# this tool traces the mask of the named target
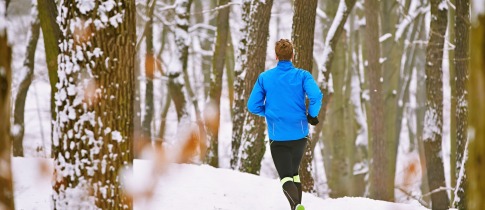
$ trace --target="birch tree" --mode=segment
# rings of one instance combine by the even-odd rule
[[[224,72],[224,68],[226,63],[226,55],[228,42],[230,42],[228,34],[229,34],[229,19],[230,7],[220,9],[217,18],[217,34],[215,50],[212,62],[213,62],[212,67],[209,95],[209,101],[210,105],[215,107],[216,120],[214,129],[211,129],[209,133],[210,137],[210,144],[207,158],[207,162],[211,165],[215,167],[219,167],[218,142],[219,138],[218,137],[219,133],[220,121],[220,105],[222,90],[222,77]],[[230,2],[230,0],[219,0],[219,6],[223,6]]]
[[[8,6],[9,0],[0,2],[0,164],[2,171],[0,174],[0,206],[6,210],[15,210],[14,201],[14,195],[11,165],[11,150],[10,127],[10,101],[11,81],[12,71],[11,67],[12,51],[9,45],[6,30],[7,24],[6,13]]]
[[[472,17],[472,27],[470,31],[470,38],[471,47],[470,58],[470,79],[468,87],[469,95],[469,112],[474,114],[469,115],[469,134],[470,141],[469,152],[469,162],[467,166],[468,176],[467,188],[468,192],[467,196],[467,206],[469,210],[478,210],[485,209],[485,183],[483,180],[485,176],[485,162],[482,160],[485,160],[485,119],[483,117],[485,113],[485,99],[483,95],[485,88],[485,11],[482,5],[475,5],[480,3],[480,1],[473,1],[472,6],[473,10]]]
[[[234,110],[233,123],[232,146],[231,168],[250,173],[259,174],[261,166],[261,161],[265,152],[264,133],[264,118],[248,113],[246,107],[246,101],[259,74],[264,71],[269,30],[269,23],[273,1],[271,0],[258,0],[254,1],[248,0],[244,0],[242,4],[242,18],[243,24],[241,28],[241,37],[238,48],[238,56],[235,71],[235,81]]]
[[[429,187],[431,191],[447,186],[445,184],[444,169],[442,155],[443,107],[443,83],[442,79],[443,75],[442,65],[443,61],[444,39],[447,27],[447,14],[446,1],[436,0],[431,0],[431,17],[429,39],[426,54],[426,89],[427,97],[423,136],[424,148],[425,153]],[[446,191],[439,191],[431,194],[432,205],[432,209],[448,209],[449,201]]]
[[[134,71],[136,37],[135,28],[135,2],[116,0],[101,2],[62,0],[60,4],[58,21],[62,32],[60,46],[57,91],[55,95],[57,116],[54,127],[53,147],[57,148],[54,156],[53,209],[132,209],[131,199],[123,192],[121,181],[123,169],[127,168],[132,162],[134,91],[135,76]]]

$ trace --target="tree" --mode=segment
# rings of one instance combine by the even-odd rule
[[[220,10],[219,11],[217,19],[217,37],[212,67],[209,95],[209,99],[210,105],[215,107],[216,120],[214,128],[210,130],[209,134],[210,136],[210,144],[207,158],[207,162],[211,165],[215,167],[219,167],[218,143],[218,139],[220,120],[220,105],[222,89],[222,78],[224,71],[224,67],[226,63],[226,54],[227,50],[228,42],[230,42],[228,34],[229,34],[229,17],[230,9],[231,8],[227,7]],[[223,6],[230,2],[229,0],[219,0],[219,6]]]
[[[314,42],[316,10],[318,2],[317,0],[296,0],[294,3],[294,12],[292,30],[292,37],[295,53],[293,62],[296,67],[309,71],[311,74],[313,71],[313,48]],[[299,174],[301,175],[302,185],[302,189],[307,192],[314,192],[314,181],[312,175],[312,168],[313,155],[316,143],[319,139],[311,139],[307,147],[300,169]]]
[[[264,71],[269,30],[269,23],[273,1],[271,0],[255,0],[257,1],[244,0],[242,4],[242,14],[243,25],[241,28],[242,35],[239,44],[239,50],[235,72],[235,83],[234,110],[233,123],[232,146],[231,168],[250,173],[259,174],[262,159],[265,151],[264,136],[264,118],[248,113],[246,109],[246,101],[259,74]]]
[[[44,41],[44,45],[49,78],[50,83],[51,87],[51,117],[53,122],[56,118],[55,103],[55,94],[57,91],[56,85],[58,81],[58,74],[57,76],[58,64],[57,60],[59,53],[59,46],[61,33],[60,28],[56,21],[58,14],[57,6],[55,0],[38,0],[37,2],[38,6],[37,6],[42,33]],[[55,151],[56,147],[51,147],[51,156],[54,157],[54,154],[59,151]],[[52,135],[54,134],[52,126],[51,133],[52,141],[54,140]]]
[[[135,1],[107,1],[95,5],[88,2],[79,2],[72,0],[60,1],[61,7],[58,20],[62,31],[61,37],[60,48],[57,91],[55,95],[57,116],[54,126],[54,138],[53,145],[56,149],[54,155],[54,178],[53,189],[54,209],[132,209],[131,199],[123,192],[121,183],[122,171],[132,164],[133,156],[133,112],[135,75],[134,71],[135,57]]]
[[[12,68],[11,70],[12,51],[8,43],[5,25],[1,24],[0,27],[0,160],[2,169],[2,173],[0,173],[0,206],[6,210],[14,210],[14,194],[12,182],[11,161],[11,150],[10,127],[10,91]],[[6,3],[0,2],[0,21],[6,21],[6,10],[7,10],[9,1],[7,0]]]
[[[14,124],[16,132],[12,133],[13,141],[13,156],[24,156],[23,147],[23,140],[25,128],[24,120],[25,106],[25,102],[27,94],[33,79],[35,59],[35,54],[40,32],[40,23],[37,16],[37,12],[34,12],[33,18],[30,31],[31,35],[27,47],[26,54],[26,58],[23,65],[22,72],[23,77],[20,82],[19,89],[15,98]]]
[[[188,43],[189,36],[188,31],[190,16],[190,10],[193,0],[178,0],[175,2],[176,8],[176,13],[175,20],[176,24],[175,31],[175,42],[177,47],[175,51],[175,55],[177,59],[173,59],[174,64],[166,71],[169,78],[169,84],[168,82],[169,91],[175,106],[179,122],[183,120],[186,124],[190,119],[189,113],[191,108],[190,103],[190,98],[189,93],[190,87],[186,80],[188,80],[187,70],[188,56],[189,56],[188,49],[189,48]]]
[[[145,31],[146,35],[146,45],[145,68],[146,87],[145,90],[145,105],[144,110],[145,110],[142,123],[143,135],[143,139],[151,141],[152,139],[152,131],[151,127],[154,113],[154,109],[153,80],[155,72],[160,67],[155,56],[153,40],[153,15],[156,1],[147,0],[147,4],[148,18]],[[152,3],[150,7],[150,2]]]
[[[330,79],[334,69],[332,66],[339,41],[344,30],[344,26],[357,0],[341,0],[338,7],[335,17],[327,34],[325,41],[325,46],[323,54],[323,64],[321,72],[324,76],[324,80],[322,84],[320,84],[322,92],[324,96],[321,109],[318,118],[320,122],[315,128],[312,134],[312,139],[319,139],[325,122],[328,105],[333,96],[332,84],[330,84]],[[334,159],[332,159],[334,155],[333,151],[336,149],[331,146],[333,142],[338,140],[329,138],[329,139],[324,140],[325,147],[324,152],[324,164],[327,170],[333,163]],[[309,166],[308,162],[314,158],[308,155],[313,153],[308,153],[308,149],[303,158],[301,167],[305,169]],[[312,182],[303,180],[303,190],[310,190],[306,186],[314,188]],[[313,151],[316,145],[316,141],[313,141],[309,150]],[[332,174],[327,174],[327,179],[332,181]]]
[[[366,70],[369,79],[370,107],[369,120],[371,121],[370,128],[371,156],[372,158],[370,173],[370,198],[388,201],[394,201],[394,176],[390,169],[390,165],[388,160],[389,142],[385,135],[384,124],[384,116],[383,107],[384,103],[382,83],[382,71],[380,61],[379,25],[378,14],[373,10],[378,7],[378,0],[365,0],[365,12],[366,22],[365,35],[366,39],[365,52],[367,55],[367,60],[368,64]]]
[[[459,0],[455,2],[456,7],[455,24],[455,35],[456,33],[455,41],[455,57],[454,64],[455,68],[454,83],[456,81],[455,90],[451,90],[456,94],[452,94],[456,97],[456,114],[450,117],[455,117],[456,127],[456,160],[451,160],[456,162],[456,177],[460,178],[456,184],[456,194],[454,199],[457,203],[457,208],[462,209],[466,209],[466,178],[467,178],[463,162],[465,161],[465,147],[468,137],[467,132],[468,106],[467,108],[468,100],[467,91],[466,91],[469,75],[468,71],[469,59],[469,38],[470,18],[469,11],[470,7],[469,0]]]
[[[485,98],[482,96],[485,89],[485,11],[476,9],[475,9],[476,13],[472,19],[474,21],[470,33],[470,42],[472,47],[470,49],[470,79],[468,87],[469,95],[469,112],[471,113],[468,118],[470,135],[469,156],[469,161],[467,167],[467,173],[468,177],[467,182],[467,205],[469,210],[478,210],[485,209],[485,183],[483,180],[485,176],[485,172],[483,169],[485,166],[485,137],[485,119],[483,119],[485,107]],[[472,4],[473,8],[480,6]]]
[[[442,148],[441,144],[442,140],[443,118],[443,93],[442,68],[444,44],[444,39],[447,27],[447,9],[439,4],[446,4],[440,0],[431,0],[431,15],[436,18],[431,18],[428,44],[426,52],[426,91],[427,97],[423,136],[424,146],[424,152],[425,152],[429,186],[431,191],[436,190],[445,186],[445,182],[444,169],[442,157]],[[449,201],[446,191],[439,191],[431,195],[432,205],[432,209],[448,209]]]

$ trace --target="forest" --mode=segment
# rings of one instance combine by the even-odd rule
[[[156,180],[175,165],[207,166],[274,179],[278,178],[269,149],[270,143],[265,118],[250,113],[247,108],[248,98],[260,74],[278,65],[274,44],[281,39],[291,40],[294,48],[293,66],[310,72],[323,95],[322,106],[318,115],[319,124],[310,127],[309,139],[299,170],[303,191],[321,199],[360,197],[395,203],[415,203],[432,210],[460,209],[485,210],[485,22],[485,0],[190,0],[0,0],[0,210],[18,209],[15,169],[15,162],[32,158],[52,161],[48,165],[38,164],[42,174],[51,180],[50,209],[132,209],[139,198],[151,199],[158,184]],[[154,162],[150,176],[154,183],[131,192],[125,181],[133,172],[134,160],[150,160]]]

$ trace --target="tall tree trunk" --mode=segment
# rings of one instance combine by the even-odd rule
[[[468,192],[467,197],[468,210],[480,210],[485,209],[485,182],[483,181],[485,178],[485,150],[485,118],[483,117],[485,114],[485,99],[483,94],[485,90],[485,11],[479,11],[477,8],[474,20],[470,33],[471,35],[471,46],[470,75],[470,81],[468,86],[470,107],[469,105],[469,111],[474,114],[469,115],[470,144],[469,147],[469,161],[467,167],[468,174],[467,187]],[[472,5],[472,7],[480,7],[477,5]],[[474,2],[479,3],[479,1]]]
[[[456,170],[457,166],[457,159],[456,155],[457,151],[456,145],[457,147],[456,131],[457,133],[456,114],[456,76],[455,68],[456,64],[455,61],[456,41],[455,28],[456,20],[455,22],[456,11],[455,13],[456,7],[449,8],[448,13],[447,41],[454,47],[447,46],[448,50],[449,81],[444,82],[449,82],[451,91],[450,92],[450,129],[449,133],[450,137],[450,186],[455,188],[456,184],[457,174]],[[456,5],[456,0],[449,0],[450,4]],[[451,200],[455,200],[453,192],[450,196]]]
[[[188,123],[190,119],[189,113],[191,108],[188,90],[189,89],[184,87],[188,85],[185,81],[187,69],[188,57],[188,40],[189,36],[188,31],[190,16],[190,10],[193,0],[178,0],[175,2],[176,8],[176,14],[175,19],[176,21],[175,40],[177,47],[175,56],[179,59],[173,59],[174,64],[169,66],[173,67],[166,70],[169,78],[168,88],[176,109],[178,120],[180,122],[184,120],[183,124]]]
[[[13,181],[11,169],[11,150],[10,127],[10,102],[11,82],[12,68],[11,70],[12,51],[8,43],[6,28],[0,27],[0,159],[2,170],[0,174],[0,206],[5,210],[14,210],[14,198]],[[6,4],[0,3],[0,20],[5,21],[7,6],[8,8],[8,0],[7,0]]]
[[[374,199],[389,201],[394,201],[394,178],[388,158],[389,154],[389,140],[385,137],[384,122],[384,103],[382,83],[383,78],[380,60],[379,26],[378,17],[379,13],[374,12],[375,8],[379,8],[378,0],[365,0],[366,33],[365,34],[366,39],[365,52],[367,55],[368,66],[366,71],[369,76],[370,107],[369,118],[371,122],[370,127],[371,150],[372,162],[370,172],[370,197]]]
[[[218,140],[220,123],[220,105],[222,89],[222,77],[224,72],[225,60],[227,50],[226,50],[228,43],[228,36],[230,28],[229,27],[229,17],[230,9],[231,8],[227,7],[219,11],[217,19],[217,37],[212,67],[209,95],[210,106],[214,106],[216,115],[214,119],[215,119],[214,126],[209,129],[209,137],[210,144],[207,156],[207,163],[215,167],[219,166],[218,144]],[[219,0],[219,6],[226,5],[231,0]]]
[[[323,60],[322,73],[324,76],[324,80],[320,87],[324,96],[321,109],[318,118],[320,122],[315,128],[312,134],[312,139],[313,139],[310,150],[313,151],[316,145],[317,139],[320,139],[322,129],[326,118],[327,108],[333,94],[333,84],[329,83],[333,68],[332,67],[338,42],[340,39],[344,29],[344,26],[357,0],[340,0],[340,2],[334,19],[325,39],[325,46],[323,54]],[[332,146],[333,142],[339,140],[333,139],[326,139],[324,143],[324,154],[325,152],[324,161],[325,168],[330,170],[333,160]],[[307,164],[307,161],[313,159],[313,157],[307,156],[307,152],[303,158],[302,166],[303,165]],[[327,173],[327,180],[332,180],[331,174]]]
[[[264,71],[265,67],[267,44],[269,33],[269,22],[273,0],[267,0],[263,1],[259,0],[254,1],[244,0],[242,5],[243,11],[243,27],[241,28],[242,36],[240,42],[238,59],[235,70],[235,87],[236,91],[235,96],[232,143],[232,150],[231,167],[241,171],[255,174],[259,174],[261,166],[261,161],[265,152],[264,133],[264,118],[249,113],[246,109],[246,101],[259,74]]]
[[[146,25],[146,41],[145,39],[146,45],[145,68],[146,87],[145,90],[145,106],[143,107],[144,113],[142,123],[143,135],[143,140],[152,141],[152,131],[151,127],[154,113],[154,105],[153,84],[153,80],[156,69],[158,68],[154,51],[153,38],[153,14],[154,6],[157,0],[147,0],[147,4],[148,18]],[[150,2],[152,2],[153,6],[150,6]]]
[[[401,72],[401,60],[403,52],[404,40],[396,43],[390,38],[383,42],[381,46],[382,51],[378,57],[383,56],[385,60],[380,68],[382,72],[382,89],[381,96],[384,101],[383,118],[383,125],[387,125],[384,130],[378,131],[384,133],[383,140],[383,145],[377,142],[373,142],[372,147],[373,157],[375,157],[377,151],[384,151],[383,156],[378,155],[377,158],[384,158],[383,161],[387,161],[384,166],[374,165],[372,167],[378,167],[385,171],[385,185],[382,189],[383,197],[378,196],[381,193],[373,194],[383,199],[390,201],[394,200],[394,185],[396,167],[397,153],[402,125],[403,105],[401,96],[406,88],[405,73],[411,72],[406,69]],[[380,1],[382,16],[379,22],[381,30],[381,34],[392,34],[398,22],[399,7],[397,3],[392,1]],[[384,146],[380,148],[373,148],[374,145]],[[379,31],[379,25],[377,25],[376,32]],[[379,32],[378,34],[376,42],[379,40]],[[375,186],[371,184],[371,189]],[[378,43],[374,46],[379,47]],[[372,122],[375,118],[371,117]],[[380,177],[381,175],[373,174]],[[399,103],[401,100],[401,106]]]
[[[32,82],[33,78],[35,59],[35,54],[40,32],[40,23],[37,16],[37,12],[35,12],[31,26],[31,36],[27,46],[26,54],[26,58],[23,65],[22,72],[22,76],[17,95],[15,98],[14,124],[14,128],[15,132],[12,134],[13,140],[13,156],[24,156],[23,145],[23,140],[25,128],[24,120],[25,106],[25,102],[28,91]]]
[[[44,45],[49,78],[51,89],[51,104],[50,108],[52,121],[56,120],[55,101],[55,94],[57,90],[56,84],[58,83],[58,74],[57,76],[58,65],[59,45],[61,34],[60,28],[56,20],[58,15],[58,11],[57,6],[55,0],[38,0],[37,2],[38,6],[37,7],[44,41]],[[54,150],[57,148],[52,146],[51,149],[51,156],[54,157],[54,154],[59,152]],[[53,137],[54,131],[53,132],[54,126],[52,126],[51,131],[51,136],[53,142],[55,137]]]
[[[457,192],[455,200],[457,201],[456,207],[459,209],[466,209],[466,178],[467,178],[464,166],[462,163],[465,159],[465,147],[468,137],[467,132],[468,122],[467,124],[468,116],[468,98],[466,90],[469,76],[468,70],[469,60],[469,40],[470,20],[470,16],[469,12],[470,8],[469,0],[459,0],[454,4],[456,5],[455,26],[456,39],[455,40],[455,59],[454,63],[455,67],[455,77],[456,87],[455,91],[456,103],[456,115],[451,115],[452,118],[455,117],[456,125],[456,161],[455,159],[456,167],[456,177],[461,177],[456,184]]]
[[[227,83],[229,102],[229,107],[231,107],[230,113],[231,115],[231,120],[233,115],[233,111],[232,107],[234,107],[234,76],[235,60],[235,56],[234,47],[232,42],[231,33],[228,33],[228,46],[226,49],[226,62],[225,66],[226,70]]]
[[[292,30],[292,37],[295,54],[293,62],[296,67],[309,71],[311,74],[313,71],[313,52],[315,28],[316,12],[318,1],[316,0],[296,0],[294,3],[294,12]],[[302,160],[299,172],[301,178],[302,188],[304,192],[313,192],[315,191],[313,175],[312,173],[313,169],[312,165],[315,145],[318,140],[312,138],[307,146],[304,156]]]
[[[114,4],[102,3],[97,7],[86,5],[81,6],[73,0],[60,1],[62,9],[59,15],[59,23],[63,32],[61,42],[58,73],[59,77],[58,90],[55,96],[57,116],[54,128],[54,147],[57,147],[54,159],[54,178],[53,189],[54,209],[132,209],[132,202],[123,191],[121,183],[123,177],[121,170],[132,164],[133,158],[133,123],[135,44],[135,1],[127,1],[117,0]],[[95,22],[104,14],[112,21],[106,22]],[[84,22],[78,17],[85,17]]]
[[[431,0],[431,14],[434,18],[431,19],[430,31],[426,59],[426,88],[427,98],[423,138],[424,144],[424,152],[425,152],[429,186],[431,191],[446,186],[445,182],[444,169],[442,155],[443,108],[443,83],[442,78],[443,74],[442,67],[443,60],[444,40],[447,27],[447,9],[439,5],[443,3],[441,0]],[[449,201],[446,191],[439,191],[431,195],[432,205],[432,209],[448,209]]]

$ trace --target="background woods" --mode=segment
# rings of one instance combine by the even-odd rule
[[[393,202],[418,203],[432,209],[484,209],[483,164],[484,138],[484,49],[484,13],[481,0],[349,0],[330,1],[320,0],[105,0],[101,1],[49,0],[0,0],[0,165],[0,208],[14,209],[11,167],[12,157],[38,157],[54,159],[54,209],[62,209],[79,192],[77,207],[95,206],[107,209],[133,208],[132,198],[123,192],[122,181],[135,159],[146,159],[154,156],[163,162],[185,162],[249,173],[274,179],[278,177],[271,158],[265,120],[248,112],[246,108],[247,99],[260,73],[276,66],[274,43],[280,39],[291,39],[295,48],[294,66],[310,71],[324,95],[322,108],[318,116],[320,123],[310,129],[310,138],[300,170],[304,190],[322,198],[363,197]],[[168,153],[178,151],[181,157],[172,157]]]

